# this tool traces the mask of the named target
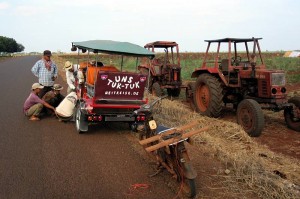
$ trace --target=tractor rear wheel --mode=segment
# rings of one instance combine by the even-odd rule
[[[182,88],[167,88],[168,97],[169,96],[178,97],[180,95],[181,89]]]
[[[243,128],[248,134],[248,135],[252,137],[256,137],[260,136],[264,127],[264,116],[262,110],[260,106],[255,100],[249,99],[244,99],[238,104],[237,113],[237,121]]]
[[[193,97],[194,94],[193,94],[195,91],[195,82],[189,82],[187,85],[188,88],[187,89],[186,93],[187,101],[189,102],[190,106],[193,111],[197,111],[196,110],[194,102]]]
[[[162,96],[162,90],[160,84],[157,82],[155,82],[152,86],[152,95],[155,96],[159,97]]]
[[[196,109],[200,114],[205,115],[211,117],[218,117],[221,115],[222,107],[222,101],[223,97],[221,85],[218,79],[215,77],[209,74],[201,74],[197,79],[195,85],[195,89],[193,93],[194,102]]]
[[[300,116],[299,118],[300,112],[300,97],[293,97],[288,100],[288,103],[293,103],[295,105],[295,109],[291,108],[286,108],[284,111],[284,113],[285,121],[288,127],[289,128],[296,131],[300,132]]]

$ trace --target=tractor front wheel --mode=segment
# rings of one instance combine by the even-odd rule
[[[289,128],[296,131],[300,132],[300,97],[293,97],[288,100],[288,103],[290,103],[294,104],[293,108],[286,108],[284,111],[284,113],[285,121],[288,127]]]
[[[237,121],[243,128],[248,134],[248,135],[252,137],[256,137],[260,136],[264,127],[264,116],[262,110],[260,106],[255,100],[249,99],[244,99],[238,104],[237,113]]]
[[[218,79],[215,77],[209,74],[201,74],[197,79],[195,85],[195,89],[193,93],[194,102],[196,109],[200,114],[205,115],[211,117],[218,117],[221,115],[222,107],[223,102],[222,101],[223,97],[221,85]]]

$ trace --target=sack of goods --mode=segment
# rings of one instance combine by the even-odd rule
[[[56,109],[56,113],[59,118],[64,119],[71,119],[73,115],[75,106],[76,106],[77,96],[75,92],[72,92],[68,94],[64,99],[58,106]]]

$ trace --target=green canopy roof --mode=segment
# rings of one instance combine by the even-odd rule
[[[152,58],[156,55],[152,52],[138,45],[127,42],[121,42],[109,40],[90,40],[88,41],[76,42],[72,42],[72,45],[75,46],[80,49],[84,49],[96,51],[104,53],[112,54],[116,54],[132,56],[146,56]]]

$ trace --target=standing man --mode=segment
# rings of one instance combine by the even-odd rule
[[[38,95],[43,87],[43,86],[38,83],[34,83],[32,86],[32,91],[29,96],[26,100],[23,107],[23,110],[26,116],[28,116],[30,121],[36,121],[40,120],[39,116],[44,106],[54,111],[55,113],[55,108],[43,100],[38,97]]]
[[[74,67],[72,63],[73,62],[67,61],[65,63],[65,67],[64,67],[66,71],[66,78],[68,86],[67,93],[68,94],[73,91],[75,91],[75,78],[74,73],[76,74],[77,70],[75,71],[74,71]]]
[[[45,94],[46,93],[51,90],[51,89],[54,84],[54,82],[57,77],[58,71],[55,63],[51,61],[51,55],[52,57],[51,51],[47,50],[46,49],[43,53],[43,58],[35,63],[31,70],[33,74],[37,77],[40,84],[44,86],[42,90],[39,93],[39,97],[42,98]]]

